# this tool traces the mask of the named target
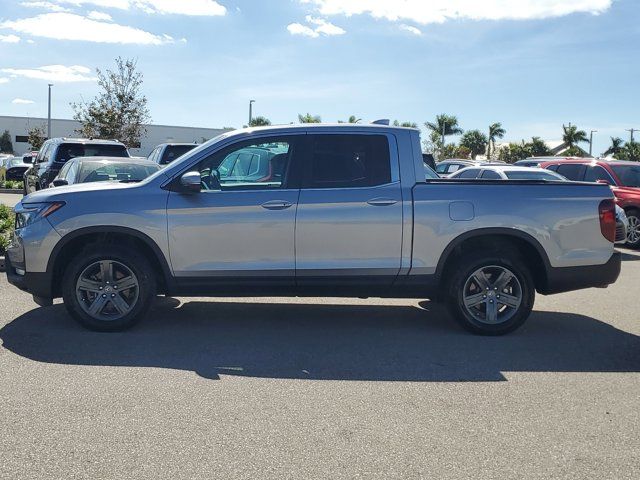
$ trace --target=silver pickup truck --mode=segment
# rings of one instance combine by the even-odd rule
[[[143,316],[157,294],[189,296],[328,296],[429,298],[447,303],[453,316],[474,333],[500,335],[521,326],[532,310],[536,291],[547,294],[589,287],[603,287],[618,279],[621,256],[614,251],[615,213],[612,193],[607,185],[564,182],[447,180],[438,178],[423,162],[418,130],[377,125],[300,125],[239,130],[223,134],[198,147],[154,175],[138,183],[104,182],[49,189],[27,195],[16,207],[16,229],[6,258],[9,282],[33,294],[38,305],[50,305],[55,297],[62,297],[70,314],[88,328],[109,331],[127,328]]]

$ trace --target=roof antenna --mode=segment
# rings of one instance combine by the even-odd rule
[[[372,122],[370,123],[373,124],[378,125],[382,125],[389,126],[390,122],[390,120],[388,119],[379,119]]]

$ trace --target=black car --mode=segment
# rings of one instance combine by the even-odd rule
[[[186,153],[198,146],[196,143],[165,143],[156,146],[149,156],[146,158],[160,165],[167,165]]]
[[[11,181],[22,181],[24,173],[31,166],[24,162],[22,157],[10,157],[3,160],[0,164],[0,181],[10,180]]]
[[[55,138],[46,141],[42,146],[33,164],[24,174],[24,191],[25,195],[41,189],[47,188],[67,161],[77,157],[130,157],[129,153],[125,145],[115,140],[96,140],[72,138]]]

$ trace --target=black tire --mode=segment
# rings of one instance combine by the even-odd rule
[[[452,316],[466,329],[476,334],[493,336],[506,334],[519,328],[528,318],[532,310],[535,298],[535,287],[531,273],[517,251],[507,248],[499,250],[479,251],[464,256],[456,262],[445,280],[447,306]],[[497,280],[498,273],[505,269],[515,277],[503,291],[521,299],[519,305],[512,308],[505,305],[499,307],[500,303],[500,291],[488,292],[485,296],[483,290],[477,287],[478,283],[473,280],[472,275],[481,268],[485,279]],[[490,295],[488,300],[479,300],[482,304],[472,307],[465,306],[465,293],[470,300],[472,294],[481,295],[477,299],[484,298]],[[492,297],[496,303],[496,309],[497,323],[488,323],[489,311],[489,302]],[[502,301],[507,296],[503,292]],[[502,307],[504,314],[499,312]],[[498,320],[502,314],[503,320]],[[516,289],[518,294],[513,294]]]
[[[156,282],[155,273],[146,257],[137,252],[133,248],[108,244],[96,243],[88,246],[72,259],[65,270],[63,277],[62,289],[65,306],[70,315],[86,328],[97,331],[109,332],[120,331],[130,328],[144,317],[156,295]],[[85,310],[91,299],[84,299],[84,308],[76,290],[76,286],[80,276],[87,268],[100,261],[110,261],[110,265],[120,265],[129,269],[135,276],[137,281],[135,301],[131,301],[130,311],[119,318],[103,319],[92,316]]]
[[[626,211],[627,218],[630,220],[630,228],[634,221],[632,218],[635,219],[635,222],[640,222],[640,210],[634,209],[630,209]],[[624,246],[634,249],[640,249],[640,237],[634,242],[629,241],[629,235],[626,242]]]

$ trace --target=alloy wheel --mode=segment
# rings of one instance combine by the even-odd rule
[[[635,244],[640,242],[640,219],[636,216],[632,215],[627,217],[628,221],[627,242],[631,244]]]
[[[138,300],[139,292],[139,283],[137,277],[130,268],[120,262],[112,260],[99,260],[86,267],[79,276],[76,282],[76,296],[81,307],[87,314],[96,319],[106,321],[118,320],[128,314],[135,306]]]
[[[494,325],[506,322],[516,314],[523,300],[523,292],[521,284],[513,272],[502,266],[492,265],[479,268],[468,277],[464,285],[463,296],[463,303],[466,310],[474,319],[482,323]]]

